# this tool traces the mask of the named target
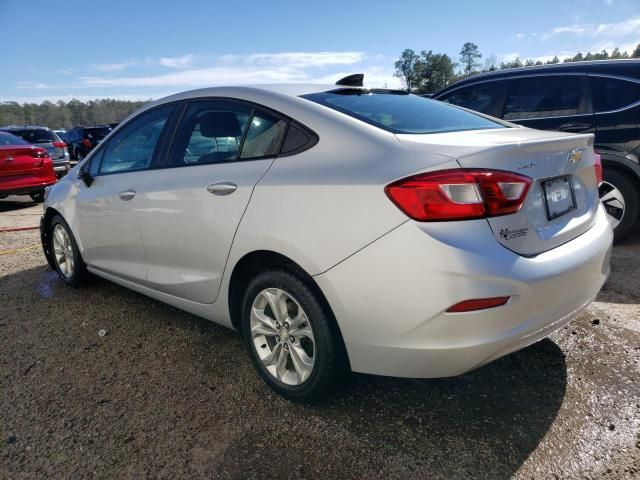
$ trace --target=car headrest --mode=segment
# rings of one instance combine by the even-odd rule
[[[216,111],[212,112],[207,112],[202,115],[199,120],[200,127],[200,131],[203,136],[211,138],[216,137],[237,137],[242,136],[242,130],[236,114],[232,112]]]

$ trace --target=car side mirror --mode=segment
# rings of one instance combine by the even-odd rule
[[[83,180],[87,187],[90,187],[94,180],[94,178],[88,172],[83,169],[81,169],[79,173],[79,178]]]

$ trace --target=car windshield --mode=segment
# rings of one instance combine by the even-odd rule
[[[21,138],[11,134],[4,132],[0,132],[0,146],[24,145],[29,145],[29,143],[25,141]]]
[[[344,89],[304,95],[302,97],[333,109],[390,132],[401,134],[423,134],[484,129],[507,128],[506,124],[437,101],[406,93],[402,91],[382,90]]]
[[[60,140],[52,131],[44,129],[25,129],[23,130],[12,130],[11,134],[19,136],[25,140],[30,143],[42,143],[55,142]]]
[[[109,134],[111,130],[109,127],[99,127],[97,128],[87,128],[85,132],[86,138],[97,140],[101,140]]]

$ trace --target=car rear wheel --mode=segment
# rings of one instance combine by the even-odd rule
[[[275,270],[265,272],[254,278],[249,285],[244,298],[242,324],[244,339],[254,365],[265,382],[279,394],[294,400],[312,401],[321,397],[331,389],[347,370],[342,344],[332,320],[308,285],[299,278],[286,271]]]
[[[84,283],[87,279],[89,275],[73,235],[65,221],[59,215],[55,215],[50,224],[49,236],[50,248],[53,258],[53,263],[57,272],[62,280],[69,285],[76,287]]]
[[[30,196],[33,201],[37,203],[41,203],[44,202],[44,190],[39,191],[30,193]]]
[[[614,237],[616,241],[620,241],[631,233],[637,226],[640,213],[640,200],[633,183],[627,176],[615,170],[605,169],[603,173],[604,179],[599,188],[600,199],[607,213],[609,221],[614,231]]]

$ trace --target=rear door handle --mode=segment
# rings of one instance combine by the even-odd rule
[[[118,193],[118,196],[121,200],[126,201],[132,200],[135,197],[136,193],[134,190],[129,189]]]
[[[580,132],[588,130],[592,127],[590,124],[575,122],[571,122],[560,125],[557,130],[568,132]]]
[[[223,182],[218,182],[210,184],[205,189],[210,193],[220,196],[228,195],[236,191],[237,187],[236,183],[225,181],[221,181]]]

